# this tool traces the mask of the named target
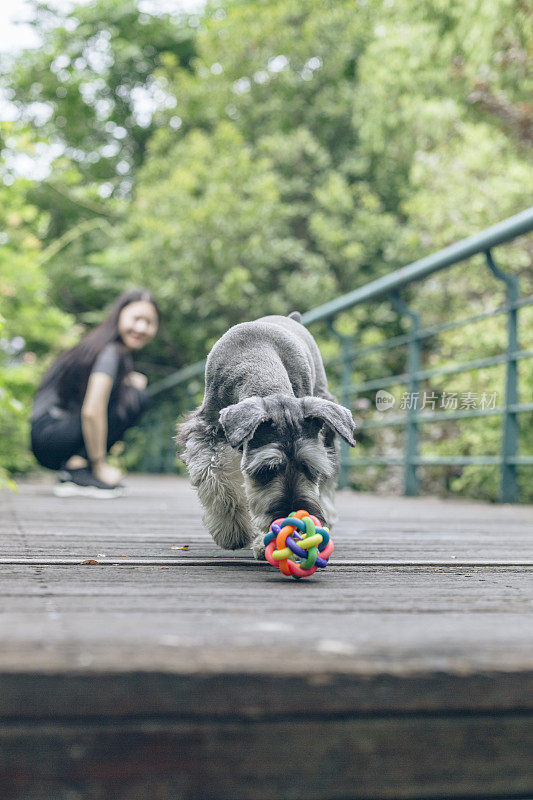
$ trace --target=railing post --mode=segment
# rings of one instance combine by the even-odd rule
[[[332,334],[336,337],[339,342],[341,350],[341,402],[346,408],[351,408],[351,394],[352,370],[351,366],[352,362],[352,351],[354,340],[353,336],[342,334],[338,332],[331,320],[328,326]],[[349,445],[341,439],[340,444],[340,461],[338,481],[338,488],[342,489],[349,487],[349,479],[350,467],[348,463],[350,452]]]
[[[519,434],[517,413],[511,410],[511,406],[518,405],[518,367],[515,354],[518,350],[518,310],[516,305],[519,297],[519,282],[517,276],[509,275],[502,271],[495,263],[490,250],[485,253],[488,266],[497,279],[504,281],[506,285],[506,299],[509,307],[507,321],[506,379],[505,388],[505,406],[502,435],[502,461],[500,495],[500,502],[513,503],[518,502],[519,490],[516,464],[511,462],[518,456],[518,446]]]
[[[411,399],[415,402],[410,402],[406,404],[407,418],[405,434],[404,495],[409,496],[419,496],[419,483],[416,460],[419,454],[419,439],[417,399],[418,401],[419,382],[415,375],[421,368],[421,348],[418,333],[420,325],[419,315],[408,307],[396,292],[390,293],[390,299],[393,306],[399,313],[409,316],[411,320],[410,334],[408,344],[408,381],[407,386]]]

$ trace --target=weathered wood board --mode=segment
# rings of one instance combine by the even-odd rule
[[[108,501],[73,498],[58,499],[53,496],[50,484],[22,484],[18,496],[2,495],[4,506],[0,512],[0,557],[20,556],[42,558],[58,556],[95,557],[101,553],[111,557],[165,557],[183,559],[203,557],[234,558],[251,557],[251,550],[223,551],[214,544],[202,525],[200,509],[195,494],[184,480],[167,476],[129,476],[129,496]],[[533,560],[533,510],[531,506],[501,506],[461,501],[446,501],[430,498],[379,497],[343,491],[338,493],[338,522],[335,528],[335,551],[331,562],[341,559],[506,559]],[[188,550],[171,549],[188,544]]]
[[[0,800],[266,799],[447,800],[533,797],[533,509],[427,499],[387,498],[340,492],[334,554],[326,571],[302,582],[285,579],[267,564],[254,562],[249,551],[221,552],[204,531],[197,499],[185,481],[173,477],[131,476],[129,497],[111,501],[54,498],[49,483],[22,484],[19,494],[0,494]]]

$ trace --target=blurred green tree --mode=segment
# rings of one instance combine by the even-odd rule
[[[23,472],[33,466],[33,460],[29,453],[29,419],[33,396],[43,367],[47,362],[48,355],[72,342],[73,319],[58,308],[50,305],[48,295],[48,280],[44,267],[46,253],[42,252],[38,232],[45,222],[43,212],[26,201],[28,182],[21,179],[8,187],[0,183],[0,486],[5,485],[11,472]]]
[[[78,236],[71,236],[68,252],[61,250],[49,265],[52,298],[65,309],[78,313],[91,312],[106,300],[92,288],[86,261],[90,254],[107,246],[106,220],[112,223],[125,212],[134,187],[136,170],[143,162],[147,144],[158,125],[158,115],[177,104],[164,75],[157,72],[167,56],[187,71],[194,53],[194,30],[184,19],[167,14],[143,14],[134,0],[100,0],[63,12],[34,0],[34,24],[43,39],[42,47],[24,51],[7,71],[6,94],[19,111],[21,125],[32,134],[3,143],[15,153],[47,150],[54,158],[50,176],[28,188],[30,200],[48,213],[46,229],[42,233],[43,243],[48,244],[81,224]],[[102,220],[102,226],[84,224],[89,219]]]
[[[47,180],[24,184],[24,201],[42,216],[33,233],[48,256],[45,269],[49,297],[61,310],[74,312],[78,321],[96,323],[110,295],[132,283],[148,284],[160,299],[166,323],[145,359],[155,375],[202,357],[228,325],[266,313],[304,310],[509,216],[532,203],[531,145],[533,141],[531,0],[444,2],[440,0],[290,0],[209,2],[201,13],[180,15],[141,11],[135,0],[99,0],[64,14],[38,3],[35,20],[44,32],[43,48],[22,54],[9,71],[7,87],[22,119],[2,140],[8,169],[17,154],[45,151],[52,162]],[[404,293],[429,323],[492,306],[503,297],[480,261]],[[502,330],[492,322],[484,332],[457,332],[432,343],[431,364],[502,347]],[[406,322],[385,306],[356,310],[339,323],[343,330],[357,329],[359,344],[373,343],[403,329]],[[443,455],[451,445],[469,453],[498,441],[498,419],[490,419],[485,430],[444,428],[428,443]],[[501,252],[501,266],[521,276],[523,293],[532,293],[531,251],[523,238]],[[361,361],[356,376],[403,371],[402,350]],[[472,467],[453,478],[458,491],[495,491],[482,469]],[[501,385],[501,373],[480,376],[484,391]],[[527,311],[520,314],[525,338],[532,327]],[[531,373],[522,377],[522,392],[532,394]],[[383,446],[377,438],[367,437],[368,448]],[[334,352],[331,342],[323,338],[325,352]]]

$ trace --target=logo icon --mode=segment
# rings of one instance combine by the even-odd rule
[[[375,404],[378,411],[382,412],[387,410],[391,408],[395,405],[395,399],[393,395],[388,392],[384,390],[379,390],[376,394],[375,400]]]

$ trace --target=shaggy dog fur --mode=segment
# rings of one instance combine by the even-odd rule
[[[328,390],[326,376],[318,348],[312,336],[300,322],[300,314],[294,313],[290,317],[272,316],[234,326],[215,344],[207,360],[204,402],[178,426],[177,441],[204,510],[204,522],[216,543],[224,549],[237,549],[251,545],[255,556],[259,558],[264,554],[263,538],[272,520],[304,507],[330,527],[335,521],[334,496],[338,472],[338,435],[354,447],[354,422],[350,411],[337,403]]]

